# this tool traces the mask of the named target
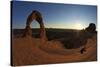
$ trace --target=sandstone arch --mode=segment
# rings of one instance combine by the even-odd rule
[[[31,14],[28,16],[25,29],[23,37],[28,37],[26,36],[31,37],[32,37],[32,30],[31,26],[30,26],[33,20],[35,20],[39,23],[40,27],[40,36],[41,44],[45,44],[46,40],[47,40],[46,33],[44,25],[43,20],[41,13],[36,10],[33,10]]]

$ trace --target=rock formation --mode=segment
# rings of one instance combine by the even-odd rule
[[[90,23],[89,25],[85,30],[92,33],[96,32],[96,25],[94,23]]]
[[[24,32],[23,37],[32,36],[32,31],[31,26],[30,26],[33,20],[35,20],[39,23],[40,27],[40,32],[41,44],[44,44],[47,39],[44,25],[43,20],[41,13],[35,10],[33,11],[32,12],[29,16],[28,16],[26,24],[26,27]]]

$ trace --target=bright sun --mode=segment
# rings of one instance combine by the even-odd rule
[[[74,28],[80,30],[84,28],[82,24],[78,23],[74,25],[76,27]]]

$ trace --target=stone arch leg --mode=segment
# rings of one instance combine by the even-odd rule
[[[26,26],[24,32],[23,37],[26,37],[31,36],[32,38],[32,30],[30,26]]]
[[[46,42],[47,40],[45,28],[43,24],[40,24],[40,32],[41,42],[42,44],[46,44],[45,40]]]

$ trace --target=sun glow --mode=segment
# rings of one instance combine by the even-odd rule
[[[76,30],[77,29],[80,30],[84,28],[84,26],[82,24],[78,23],[77,22],[74,26]]]

